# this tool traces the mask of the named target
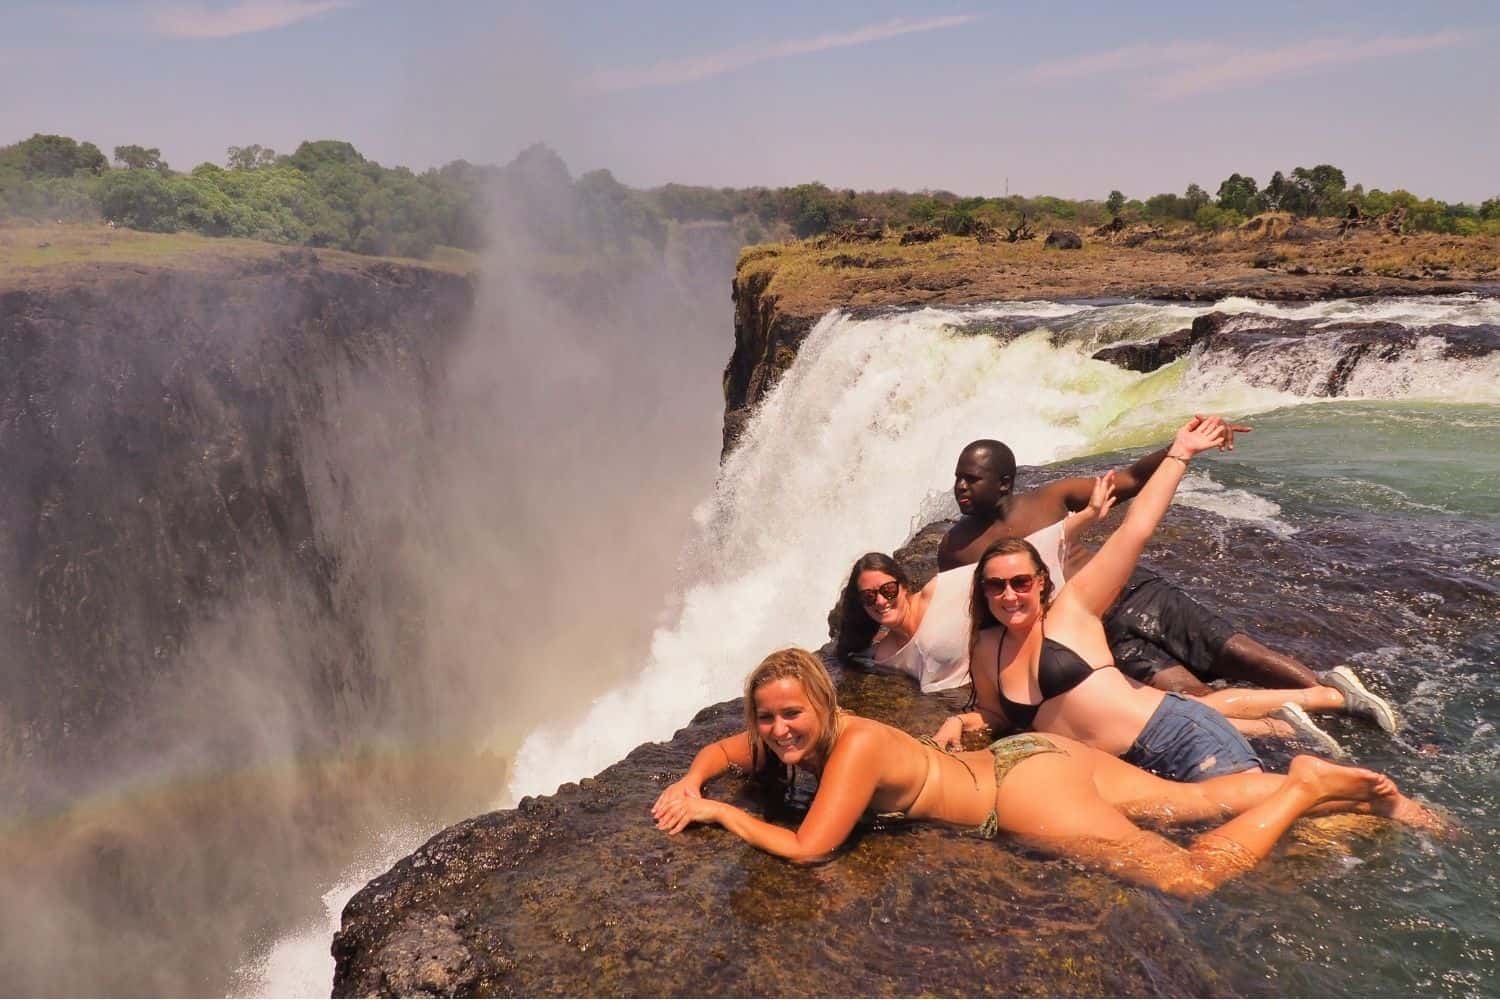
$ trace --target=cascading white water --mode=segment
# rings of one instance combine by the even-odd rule
[[[834,312],[815,325],[792,366],[764,402],[724,465],[715,495],[697,511],[701,535],[684,574],[689,584],[676,623],[655,632],[650,661],[638,678],[599,699],[578,725],[542,725],[522,744],[502,806],[604,768],[641,741],[665,738],[702,706],[734,695],[745,672],[767,651],[793,643],[815,647],[827,640],[827,618],[851,561],[867,550],[896,548],[920,524],[950,511],[951,466],[965,442],[995,436],[1009,443],[1021,464],[1034,465],[1159,441],[1190,412],[1212,410],[1244,415],[1308,401],[1304,396],[1260,387],[1241,370],[1195,359],[1146,376],[1090,359],[1098,344],[1158,337],[1212,311],[1326,323],[1387,321],[1415,327],[1500,323],[1500,302],[1462,295],[1422,300],[1338,301],[1288,307],[1234,298],[1210,305],[1016,303],[958,310],[929,309],[860,321]],[[1441,398],[1460,381],[1460,398],[1475,399],[1474,384],[1496,385],[1500,357],[1437,364],[1419,358],[1363,362],[1353,381],[1357,394],[1385,398]],[[1182,501],[1289,533],[1274,502],[1232,491],[1196,475]],[[1044,326],[1007,343],[962,332],[967,327],[1017,317],[1040,318]],[[1312,338],[1303,352],[1312,366],[1332,349]]]

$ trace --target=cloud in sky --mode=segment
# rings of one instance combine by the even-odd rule
[[[598,72],[584,81],[585,92],[606,93],[687,83],[720,75],[759,63],[833,49],[860,45],[914,33],[957,27],[978,20],[980,15],[950,15],[925,18],[898,18],[857,28],[850,31],[762,44],[742,46],[696,56],[665,60],[643,67]]]
[[[354,0],[240,0],[227,6],[214,6],[203,2],[170,4],[155,7],[149,10],[149,26],[155,33],[180,38],[222,38],[286,27],[318,15],[353,5]]]
[[[1453,47],[1471,41],[1473,36],[1455,30],[1424,35],[1384,36],[1362,40],[1340,38],[1318,39],[1275,47],[1251,48],[1213,43],[1175,43],[1164,46],[1131,46],[1090,54],[1037,67],[1030,75],[1037,80],[1053,80],[1105,75],[1133,75],[1141,78],[1149,95],[1165,101],[1242,86],[1251,86],[1282,77],[1381,58]]]

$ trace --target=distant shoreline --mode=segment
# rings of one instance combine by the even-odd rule
[[[789,322],[814,320],[835,307],[854,311],[895,306],[964,305],[988,301],[1110,299],[1207,302],[1234,295],[1285,302],[1350,297],[1475,293],[1500,294],[1500,237],[1362,232],[1340,237],[1335,226],[1300,225],[1273,237],[1260,233],[1169,233],[1131,245],[1082,233],[1082,250],[1050,249],[1041,241],[982,243],[970,237],[944,236],[930,242],[903,246],[894,232],[877,241],[843,241],[833,237],[748,247],[741,254],[736,282],[737,295],[752,292]]]

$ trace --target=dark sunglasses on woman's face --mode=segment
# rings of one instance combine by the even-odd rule
[[[900,584],[896,581],[890,581],[877,588],[860,590],[859,594],[864,605],[872,608],[876,602],[877,595],[882,598],[888,603],[894,603],[900,591]]]
[[[1007,588],[1011,589],[1018,595],[1024,595],[1031,591],[1037,580],[1038,575],[1033,573],[1013,576],[1008,578],[1000,577],[992,578],[986,577],[981,581],[984,592],[988,597],[998,597],[1003,595]]]

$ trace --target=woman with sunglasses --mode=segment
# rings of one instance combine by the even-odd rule
[[[973,574],[967,566],[938,573],[921,589],[913,592],[908,574],[890,555],[871,551],[855,561],[840,602],[837,648],[840,657],[862,666],[905,674],[917,681],[924,695],[953,689],[969,684],[970,598]],[[1106,513],[1113,498],[1097,491],[1087,507],[1068,516],[1059,532],[1052,531],[1052,543],[1061,546]]]
[[[684,777],[663,790],[651,809],[658,828],[675,835],[692,823],[717,823],[756,848],[799,863],[825,859],[845,841],[860,819],[871,812],[974,828],[986,837],[1006,833],[1051,853],[1100,866],[1116,876],[1186,898],[1200,897],[1258,864],[1297,819],[1311,812],[1337,809],[1376,813],[1413,825],[1431,825],[1431,815],[1400,794],[1390,777],[1301,755],[1292,762],[1289,775],[1234,774],[1191,785],[1165,781],[1068,738],[1025,734],[998,740],[986,750],[949,753],[887,725],[839,710],[832,681],[817,657],[799,648],[770,654],[747,678],[744,699],[746,730],[700,749]],[[811,804],[796,830],[769,823],[726,802],[702,797],[703,784],[733,768],[784,781],[802,769],[819,779]],[[1135,820],[1179,824],[1227,820],[1186,848],[1137,826]]]
[[[841,657],[863,666],[905,674],[915,680],[925,695],[968,685],[968,628],[970,573],[967,567],[938,574],[921,589],[914,592],[907,574],[896,561],[884,553],[872,552],[859,558],[852,569],[841,600],[837,648]]]
[[[1311,709],[1343,708],[1343,696],[1332,687],[1290,691],[1225,691],[1195,699],[1161,691],[1131,680],[1114,667],[1101,618],[1126,583],[1146,543],[1163,516],[1191,460],[1202,451],[1225,445],[1229,434],[1221,417],[1193,418],[1179,430],[1167,456],[1134,500],[1122,524],[1086,566],[1055,592],[1043,559],[1025,540],[1003,540],[989,547],[974,569],[970,609],[975,711],[947,719],[935,738],[943,747],[959,744],[961,731],[1002,723],[1067,736],[1175,781],[1198,781],[1262,767],[1260,759],[1234,725],[1210,703],[1217,698],[1237,706],[1237,712],[1267,712],[1284,703]]]
[[[977,697],[963,687],[970,683],[971,607],[974,573],[966,566],[938,573],[925,587],[914,591],[903,567],[887,554],[874,552],[862,556],[852,567],[841,601],[837,650],[841,658],[860,666],[905,674],[915,680],[924,694],[952,691],[954,697],[973,703]],[[1272,690],[1234,688],[1186,697],[1209,704],[1225,715],[1236,729],[1257,737],[1295,738],[1336,755],[1343,750],[1305,714],[1306,710],[1334,709],[1343,705],[1340,694],[1329,687],[1304,689]],[[1010,729],[1001,707],[990,698],[981,703],[982,712],[950,717],[936,737],[943,746],[954,749],[961,744],[962,720],[968,719],[968,729],[987,727],[998,733]],[[1089,524],[1107,515],[1114,501],[1107,477],[1103,477],[1085,509],[1071,514],[1063,524],[1060,539],[1064,546]],[[1055,530],[1048,536],[1054,546],[1061,543]]]

